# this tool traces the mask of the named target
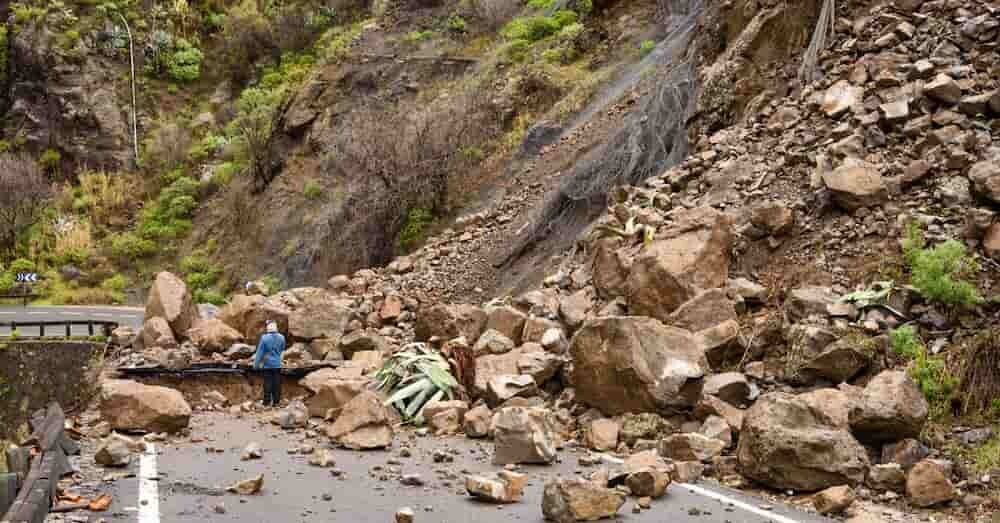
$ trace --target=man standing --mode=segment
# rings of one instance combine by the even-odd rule
[[[261,338],[258,344],[253,365],[254,369],[262,369],[263,379],[263,403],[265,407],[270,406],[278,407],[281,397],[281,381],[280,372],[282,364],[282,355],[286,345],[285,337],[278,332],[277,324],[273,321],[267,321],[266,326],[266,332]]]

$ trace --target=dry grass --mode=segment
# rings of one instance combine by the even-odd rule
[[[135,196],[135,187],[130,178],[123,174],[100,172],[88,172],[80,175],[79,180],[82,196],[88,205],[90,218],[95,225],[108,227],[122,226],[128,223],[128,219]]]
[[[994,408],[996,399],[1000,398],[1000,332],[996,329],[989,329],[975,336],[968,344],[966,348],[960,387],[960,396],[963,400],[963,411],[967,414],[990,412]]]

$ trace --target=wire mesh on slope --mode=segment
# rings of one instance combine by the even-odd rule
[[[605,145],[592,152],[576,165],[557,192],[546,201],[538,217],[502,263],[507,263],[520,256],[535,243],[560,228],[567,232],[586,225],[603,210],[608,192],[615,186],[636,184],[680,162],[688,153],[686,122],[695,104],[696,76],[694,66],[685,56],[704,6],[704,0],[662,0],[660,10],[666,17],[667,34],[654,51],[632,72],[634,85],[644,81],[645,72],[651,68],[657,73],[655,85],[640,101],[637,107],[627,117],[624,124]]]
[[[798,74],[799,81],[804,85],[812,82],[816,77],[819,53],[826,48],[828,39],[833,39],[835,32],[835,18],[836,4],[835,0],[824,0],[816,26],[809,45],[803,57]]]

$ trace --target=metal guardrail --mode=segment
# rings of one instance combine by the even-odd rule
[[[64,336],[68,338],[72,336],[72,327],[77,326],[87,326],[88,336],[95,336],[95,327],[100,329],[96,334],[106,336],[110,336],[112,331],[119,327],[119,322],[100,320],[55,320],[53,321],[30,321],[0,322],[0,328],[8,327],[12,333],[21,328],[39,328],[39,338],[45,338],[47,328],[52,332],[53,327],[57,332],[59,327],[63,328]],[[32,338],[35,336],[28,336],[20,333],[18,337],[25,338]],[[0,338],[6,336],[0,334]]]
[[[78,445],[68,437],[64,429],[66,417],[58,403],[51,403],[48,408],[35,413],[30,422],[34,431],[26,444],[37,448],[37,454],[31,460],[30,467],[19,478],[20,488],[17,496],[8,511],[0,517],[0,523],[42,523],[49,512],[60,478],[72,470],[66,455],[78,454],[80,449]]]

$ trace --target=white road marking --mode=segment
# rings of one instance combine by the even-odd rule
[[[697,485],[684,483],[678,483],[677,486],[685,489],[693,493],[714,499],[731,505],[763,517],[775,523],[799,523],[798,521],[752,505],[734,498],[701,487]]]
[[[18,313],[14,312],[0,312],[0,315],[15,315]]]
[[[113,317],[114,315],[110,313],[94,313],[94,316],[103,317]]]
[[[159,523],[160,517],[158,502],[158,476],[156,462],[156,452],[154,443],[147,443],[147,450],[140,456],[139,487],[139,502],[138,523]]]
[[[694,494],[711,498],[763,517],[768,519],[774,523],[801,523],[798,521],[752,505],[748,503],[702,487],[693,484],[683,483],[675,483],[678,487],[683,488]],[[607,463],[620,465],[624,463],[624,460],[605,454],[601,454],[602,459]]]
[[[84,313],[74,312],[66,312],[62,314],[64,314],[70,316],[82,316],[83,314]]]
[[[125,318],[136,319],[140,317],[139,315],[121,315],[120,318]]]
[[[26,314],[31,315],[46,315],[50,313],[42,312],[29,312]]]

